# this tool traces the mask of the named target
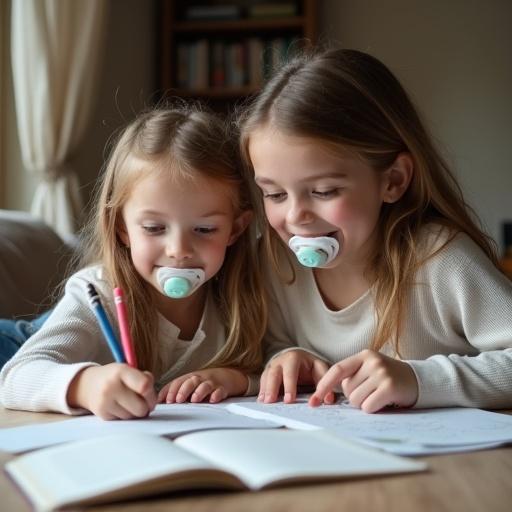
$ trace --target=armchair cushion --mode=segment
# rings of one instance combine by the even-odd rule
[[[52,229],[42,221],[25,212],[6,210],[0,210],[0,318],[29,317],[39,313],[50,307],[56,298],[54,293],[57,286],[65,278],[66,270],[69,264],[72,251]]]

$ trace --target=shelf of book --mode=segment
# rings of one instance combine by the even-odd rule
[[[266,79],[298,50],[316,41],[316,4],[315,0],[271,1],[244,0],[219,2],[206,0],[189,2],[184,0],[162,0],[160,16],[160,88],[164,96],[197,97],[219,106],[223,110],[235,101],[257,92]]]
[[[232,31],[237,32],[245,30],[255,30],[259,31],[274,30],[278,30],[292,28],[301,29],[304,25],[304,17],[294,17],[289,19],[284,18],[260,20],[254,19],[248,19],[217,21],[177,22],[174,27],[175,33],[192,33],[196,32],[201,33],[210,32],[215,33],[221,31]]]

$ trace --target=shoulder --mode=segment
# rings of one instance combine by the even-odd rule
[[[112,293],[108,282],[105,277],[105,273],[102,265],[95,265],[93,266],[86,267],[76,272],[70,276],[66,284],[65,291],[67,293],[83,293],[85,298],[87,291],[87,284],[93,284],[99,294],[108,297]]]
[[[470,236],[463,232],[457,232],[438,224],[430,224],[423,229],[418,244],[418,255],[420,260],[425,266],[436,267],[457,268],[476,265],[490,268],[495,266],[483,250]]]
[[[450,288],[454,292],[459,289],[469,287],[473,288],[477,287],[488,288],[498,286],[507,289],[512,285],[482,249],[470,236],[463,232],[455,232],[439,225],[432,225],[425,229],[419,244],[419,254],[420,264],[418,270],[419,282],[428,282],[433,285],[438,284],[446,293]]]

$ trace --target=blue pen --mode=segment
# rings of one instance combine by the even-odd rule
[[[94,286],[90,282],[87,285],[87,290],[90,304],[94,312],[100,326],[102,332],[116,361],[120,363],[124,363],[125,359],[119,345],[101,302],[100,298]]]

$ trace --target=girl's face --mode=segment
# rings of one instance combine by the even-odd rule
[[[271,226],[286,244],[293,235],[306,237],[333,236],[340,242],[340,250],[337,257],[327,266],[332,269],[342,262],[348,264],[363,264],[374,245],[374,235],[386,190],[385,173],[377,172],[366,163],[354,156],[341,156],[313,139],[286,135],[268,127],[262,127],[250,135],[249,154],[254,170],[256,183],[262,192],[267,219]]]
[[[206,280],[212,278],[220,269],[223,263],[227,247],[232,244],[245,228],[250,220],[250,213],[246,212],[236,218],[231,198],[233,193],[232,188],[213,179],[201,177],[195,180],[172,180],[162,172],[143,179],[135,184],[122,210],[124,228],[119,233],[122,240],[130,248],[132,261],[137,272],[156,289],[161,291],[155,274],[161,266],[180,268],[200,268],[205,272]]]

